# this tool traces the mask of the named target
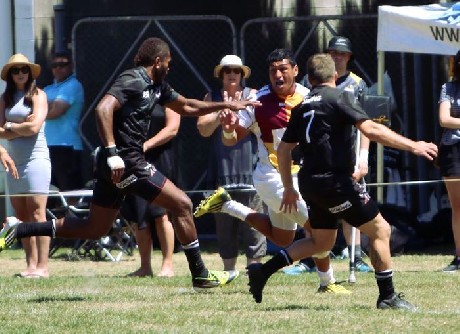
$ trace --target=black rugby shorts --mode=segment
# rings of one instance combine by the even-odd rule
[[[119,209],[123,202],[125,195],[130,194],[138,196],[150,203],[159,195],[162,190],[167,179],[164,175],[152,166],[151,169],[151,175],[148,177],[142,177],[138,178],[135,174],[128,175],[124,180],[119,182],[125,186],[122,188],[116,186],[110,181],[103,177],[98,177],[96,180],[95,187],[93,193],[93,203],[103,207],[114,208]]]
[[[357,228],[375,218],[379,212],[377,204],[371,199],[367,193],[351,185],[345,185],[346,189],[342,188],[340,192],[332,191],[329,193],[309,193],[306,197],[306,201],[308,208],[310,224],[313,229],[337,229],[339,224],[338,220],[343,219],[351,225]]]

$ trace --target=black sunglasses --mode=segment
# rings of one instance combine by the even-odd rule
[[[30,69],[29,66],[25,66],[21,67],[15,67],[11,68],[10,72],[14,75],[18,75],[20,72],[24,74],[26,74],[30,73]]]
[[[57,67],[61,68],[69,65],[71,63],[69,62],[54,62],[56,63],[52,63],[51,66],[53,68],[59,68]]]
[[[243,71],[239,68],[224,67],[222,70],[225,74],[229,74],[233,72],[233,73],[237,74],[241,74],[242,72]]]

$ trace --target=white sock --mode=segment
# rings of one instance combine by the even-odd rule
[[[245,221],[246,217],[251,213],[255,211],[252,209],[236,201],[232,200],[231,200],[224,203],[221,212],[226,213],[243,221]]]
[[[336,281],[334,277],[333,271],[333,267],[329,267],[328,271],[324,272],[317,270],[318,275],[320,279],[320,286],[326,286],[331,283],[335,283]]]

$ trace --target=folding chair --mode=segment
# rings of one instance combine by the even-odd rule
[[[80,239],[75,241],[71,250],[67,255],[68,260],[78,260],[86,258],[95,261],[109,260],[115,262],[120,262],[124,254],[128,255],[132,255],[135,247],[134,235],[134,231],[124,218],[120,216],[115,221],[111,229],[108,234],[97,240],[82,240]],[[92,190],[88,189],[65,192],[59,192],[54,190],[50,192],[52,196],[57,198],[59,205],[53,208],[48,208],[47,213],[50,218],[54,219],[66,216],[71,216],[83,218],[87,216],[89,212],[89,203],[88,199],[92,196]],[[58,239],[54,239],[50,251],[50,256],[54,255],[58,249],[64,245],[67,239]],[[71,205],[67,202],[66,197],[78,197],[79,199],[75,205]]]
[[[115,262],[120,262],[124,254],[132,256],[134,247],[135,249],[134,233],[129,224],[121,217],[118,217],[115,221],[109,233],[98,240],[85,240],[81,242],[74,248],[70,254],[70,257],[75,260],[78,260],[82,258],[88,258],[94,261],[98,261],[109,260]]]

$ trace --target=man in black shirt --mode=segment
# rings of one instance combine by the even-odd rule
[[[312,230],[312,237],[298,240],[264,264],[252,264],[248,269],[250,291],[257,302],[261,302],[263,289],[268,279],[274,272],[298,259],[327,251],[333,246],[337,232],[337,219],[344,219],[370,237],[370,256],[379,290],[377,308],[381,309],[394,308],[415,310],[414,306],[402,298],[402,294],[395,293],[392,278],[390,246],[390,226],[381,215],[376,204],[367,193],[363,193],[351,176],[355,163],[353,128],[355,126],[370,139],[391,147],[408,151],[432,161],[437,155],[437,148],[434,144],[421,141],[415,142],[394,132],[383,125],[373,122],[349,94],[334,87],[337,74],[331,55],[318,54],[311,57],[307,63],[308,76],[313,88],[308,97],[292,111],[292,116],[277,151],[280,172],[284,187],[283,201],[280,208],[288,213],[297,209],[298,192],[294,189],[290,171],[291,151],[298,143],[305,162],[298,175],[300,193],[309,207],[309,213]]]
[[[182,244],[192,276],[193,287],[197,290],[216,287],[228,283],[233,279],[228,272],[209,271],[202,260],[196,231],[192,215],[192,203],[189,197],[145,160],[143,146],[147,136],[151,113],[156,104],[168,107],[181,115],[198,116],[228,108],[236,111],[250,105],[259,105],[259,103],[247,101],[217,102],[207,102],[186,98],[174,91],[170,85],[164,80],[168,72],[171,58],[168,44],[158,38],[148,38],[141,45],[134,59],[136,67],[122,73],[96,107],[96,116],[98,128],[103,147],[97,156],[96,181],[88,219],[65,218],[42,223],[18,224],[17,219],[9,218],[6,225],[0,233],[0,251],[12,244],[14,239],[37,235],[56,236],[62,238],[97,239],[103,236],[108,232],[117,216],[125,194],[135,194],[172,212],[176,215],[175,229],[178,240]]]

